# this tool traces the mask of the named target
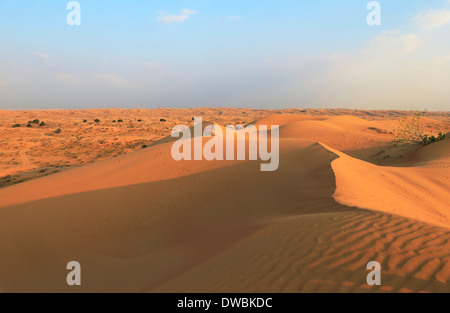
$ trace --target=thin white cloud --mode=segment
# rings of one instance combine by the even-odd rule
[[[171,15],[160,17],[159,16],[158,21],[166,23],[184,22],[186,20],[191,16],[184,14],[182,15]]]
[[[34,54],[44,63],[48,66],[50,67],[54,67],[54,65],[50,60],[50,56],[46,53],[38,51],[34,52]]]
[[[304,79],[297,84],[306,86],[302,90],[309,101],[314,104],[325,103],[329,105],[352,107],[367,107],[416,109],[423,109],[424,103],[431,109],[444,109],[448,102],[449,94],[445,86],[449,63],[443,63],[450,61],[450,55],[442,55],[432,60],[429,56],[436,53],[436,48],[427,41],[427,45],[421,45],[421,38],[414,34],[404,34],[396,32],[389,32],[374,38],[365,48],[345,53],[337,53],[327,56],[319,57],[317,62],[321,67],[313,67],[309,77],[306,70],[299,75]],[[327,93],[319,93],[326,87]]]
[[[157,20],[161,22],[168,23],[170,23],[183,22],[191,17],[191,15],[195,14],[196,12],[192,10],[188,9],[183,9],[182,11],[181,9],[181,14],[177,15],[165,15],[165,13],[164,12],[160,12],[160,15]]]
[[[34,54],[40,58],[44,60],[49,60],[49,58],[50,58],[48,54],[42,52],[36,51]]]
[[[403,35],[395,32],[384,32],[383,34],[375,38],[370,42],[369,47],[372,51],[381,51],[386,52],[391,51],[395,54],[405,54],[414,52],[421,44],[421,40],[417,35],[413,34],[407,34]]]
[[[430,29],[441,27],[445,25],[450,23],[450,10],[446,9],[441,9],[437,10],[430,10],[421,12],[420,14],[413,18],[413,21],[421,27],[423,28]]]
[[[183,8],[182,13],[188,15],[192,15],[196,13],[195,11],[188,9],[184,9]]]

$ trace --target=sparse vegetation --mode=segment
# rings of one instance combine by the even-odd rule
[[[87,123],[88,121],[87,120],[83,120],[83,123]]]
[[[123,123],[123,119],[119,119],[118,122],[119,123]]]
[[[161,117],[160,122],[166,122],[167,120],[163,118],[162,119]]]
[[[95,119],[94,122],[96,123],[100,123],[100,120],[99,119]]]
[[[63,131],[61,129],[57,129],[54,133],[57,134],[59,134]]]
[[[411,119],[407,117],[400,119],[400,124],[398,128],[394,131],[395,137],[394,141],[398,143],[403,143],[418,144],[424,146],[428,145],[438,141],[446,139],[447,135],[441,131],[438,136],[433,136],[435,135],[425,133],[423,119],[427,112],[426,110],[422,111],[417,111]]]
[[[25,127],[32,128],[33,125],[31,124],[36,124],[40,126],[44,126],[47,125],[43,122],[40,123],[40,121],[36,119],[37,120],[30,121],[29,120]],[[17,128],[21,127],[21,124],[19,123],[15,123],[17,124],[12,125],[12,128]]]
[[[430,136],[430,135],[425,134],[424,141],[424,145],[435,143],[435,142],[440,141],[446,139],[447,135],[440,131],[437,137],[436,137],[433,135]]]
[[[39,125],[41,127],[46,126],[45,122],[42,121]]]

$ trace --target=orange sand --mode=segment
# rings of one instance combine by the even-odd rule
[[[393,146],[391,130],[397,125],[394,120],[378,115],[372,120],[351,116],[294,116],[288,113],[261,118],[256,125],[280,125],[280,166],[276,172],[260,172],[260,161],[175,161],[170,157],[171,143],[162,141],[147,148],[0,189],[0,285],[3,291],[112,292],[142,291],[147,292],[450,292],[450,140],[442,141],[417,150],[407,146]],[[82,286],[76,289],[66,286],[66,263],[76,260],[82,265]],[[382,264],[382,286],[370,287],[366,285],[366,264],[376,260]],[[443,119],[431,120],[426,121],[431,128],[450,131],[450,121]],[[211,115],[206,119],[221,124],[233,122],[234,116],[219,122]],[[27,157],[22,154],[24,167],[29,166]],[[258,119],[248,112],[248,122]]]

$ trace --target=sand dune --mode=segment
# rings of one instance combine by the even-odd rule
[[[419,222],[392,215],[348,209],[342,212],[294,216],[279,221],[255,233],[213,258],[156,289],[162,292],[274,292],[448,292],[450,260],[449,249],[450,232],[444,228],[435,227]],[[370,287],[365,284],[366,274],[364,270],[368,260],[377,260],[382,264],[383,274],[382,286]]]
[[[298,115],[285,114],[274,114],[267,116],[252,122],[251,124],[256,126],[261,125],[271,125],[282,126],[291,123],[303,121],[322,121],[327,119],[327,117],[325,116]]]
[[[335,199],[342,204],[386,212],[420,220],[428,223],[446,227],[450,226],[450,171],[444,170],[439,166],[435,168],[422,168],[416,167],[408,168],[380,167],[348,156],[329,147],[329,150],[334,152],[341,157],[331,163],[336,176],[337,186]]]
[[[355,157],[359,150],[372,149],[370,155],[390,144],[393,121],[368,121],[353,117],[316,117],[273,115],[260,120],[256,125],[280,125],[280,168],[274,172],[260,172],[260,161],[173,161],[170,154],[171,142],[162,142],[149,148],[6,188],[0,189],[0,284],[4,291],[117,292],[128,291],[165,292],[449,292],[450,274],[450,183],[448,161],[449,141],[439,142],[395,159],[396,166],[380,166]],[[66,263],[74,259],[82,264],[83,285],[75,290],[65,285]],[[383,270],[382,286],[370,287],[366,285],[366,266],[369,261],[381,262]]]
[[[445,169],[445,168],[449,169],[450,157],[450,141],[446,140],[436,143],[422,148],[408,155],[403,161],[404,165],[409,165],[425,167],[432,167]]]

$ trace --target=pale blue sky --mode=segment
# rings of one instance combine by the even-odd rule
[[[341,107],[368,109],[415,109],[450,110],[450,0],[389,0],[381,1],[382,26],[369,26],[366,22],[368,1],[296,0],[279,1],[257,0],[226,0],[155,1],[81,0],[81,26],[67,26],[67,0],[0,0],[0,109],[65,108],[98,108],[111,107],[134,108],[222,106],[229,107],[270,108]]]

